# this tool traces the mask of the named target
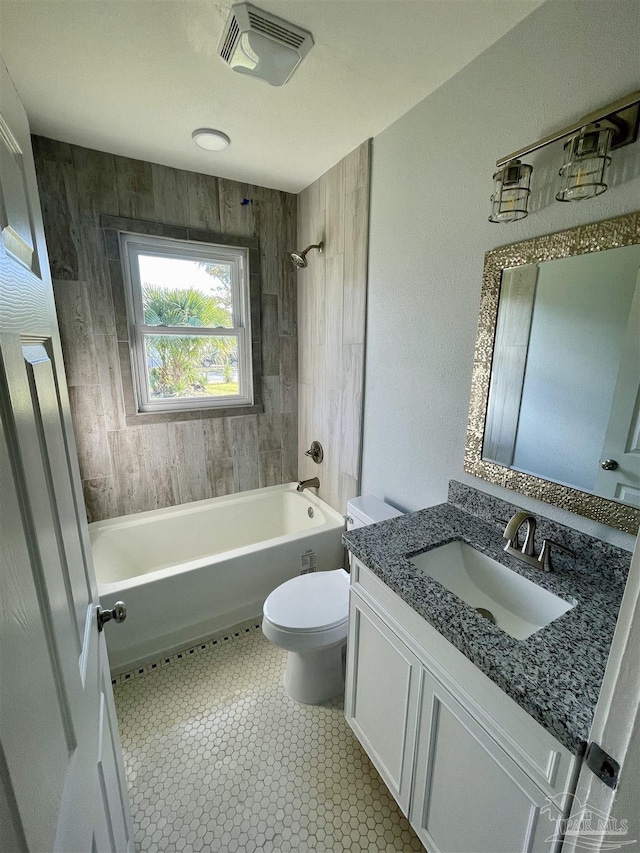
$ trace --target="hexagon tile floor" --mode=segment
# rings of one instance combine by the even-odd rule
[[[332,851],[422,851],[422,846],[344,719],[342,698],[317,707],[296,703],[285,694],[281,683],[287,654],[266,641],[257,623],[213,644],[209,643],[129,675],[116,677],[114,687],[138,851],[216,851],[246,853]]]

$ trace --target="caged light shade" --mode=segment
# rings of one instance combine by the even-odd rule
[[[524,218],[528,215],[528,201],[530,193],[530,181],[532,170],[531,166],[523,163],[517,159],[513,159],[493,174],[494,186],[494,192],[491,198],[491,214],[488,221],[495,223],[505,223],[514,221]]]
[[[607,189],[605,178],[606,171],[611,161],[609,154],[613,133],[613,128],[597,124],[592,124],[585,127],[568,139],[564,146],[564,162],[559,171],[561,179],[560,189],[556,195],[557,200],[563,202],[579,201],[599,195]]]
[[[488,220],[498,223],[512,222],[527,216],[532,168],[521,162],[520,158],[562,140],[564,144],[564,162],[559,171],[561,182],[555,198],[562,202],[578,201],[599,195],[607,190],[606,173],[611,161],[610,152],[637,141],[640,128],[640,89],[587,114],[580,119],[499,159],[496,164],[498,169],[494,175],[494,193],[491,197],[492,210]]]

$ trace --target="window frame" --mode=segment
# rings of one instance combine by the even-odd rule
[[[209,409],[243,408],[254,405],[254,387],[251,318],[250,272],[249,249],[243,246],[226,245],[123,231],[119,231],[118,236],[123,277],[133,386],[137,412],[145,414],[156,414]],[[138,257],[142,255],[229,264],[232,270],[232,327],[153,326],[145,325]],[[151,334],[218,337],[229,336],[238,339],[238,373],[239,393],[235,395],[151,399],[150,386],[144,337]]]

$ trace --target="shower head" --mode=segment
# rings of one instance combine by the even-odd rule
[[[323,251],[323,241],[318,244],[314,244],[307,247],[304,251],[301,252],[293,251],[290,256],[295,268],[300,269],[304,268],[308,266],[308,262],[306,258],[307,253],[312,249],[318,249],[319,253]]]

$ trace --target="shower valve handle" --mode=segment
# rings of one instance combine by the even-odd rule
[[[320,464],[323,460],[324,455],[322,445],[317,441],[313,441],[309,450],[305,451],[304,455],[310,457],[316,464]]]
[[[117,601],[114,605],[112,609],[104,609],[98,605],[97,613],[98,630],[101,632],[103,630],[105,623],[112,620],[117,623],[123,622],[126,618],[126,607],[123,601]]]

